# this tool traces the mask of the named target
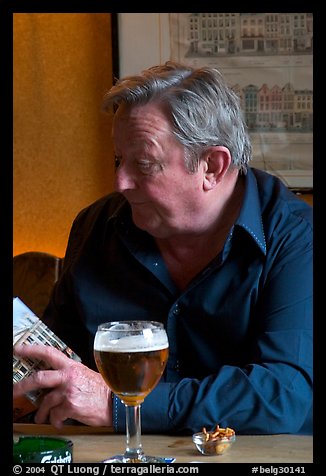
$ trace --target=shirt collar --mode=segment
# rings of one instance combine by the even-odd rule
[[[262,210],[261,210],[259,193],[256,179],[254,173],[249,167],[245,176],[245,189],[244,198],[238,219],[236,221],[235,225],[243,228],[248,233],[264,254],[266,254],[266,243],[262,220]]]
[[[240,227],[248,233],[263,253],[266,254],[266,243],[262,220],[262,213],[258,188],[256,178],[252,169],[249,167],[245,176],[245,189],[243,202],[238,219],[236,220],[235,225]],[[115,222],[118,217],[118,228],[120,229],[120,233],[125,236],[131,232],[133,237],[135,232],[141,232],[134,225],[131,218],[131,212],[127,201],[123,199],[117,208],[114,214],[111,215],[111,219]]]

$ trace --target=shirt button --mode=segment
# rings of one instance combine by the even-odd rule
[[[177,316],[180,314],[181,310],[179,305],[177,304],[176,304],[174,309],[173,312],[174,315]]]

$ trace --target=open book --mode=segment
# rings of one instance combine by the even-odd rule
[[[21,344],[43,344],[53,346],[60,350],[69,357],[80,362],[81,360],[78,355],[74,352],[45,325],[18,297],[13,297],[13,346],[18,343]],[[20,359],[13,355],[13,383],[18,382],[35,371],[41,369],[46,369],[44,362],[37,361],[33,361],[29,359]],[[13,418],[15,422],[20,418],[33,411],[37,407],[39,399],[42,397],[42,391],[36,392],[29,392],[25,398],[21,398],[14,401]]]

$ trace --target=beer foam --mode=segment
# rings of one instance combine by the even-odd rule
[[[122,352],[131,352],[154,351],[164,349],[168,347],[168,342],[166,334],[164,331],[160,331],[153,333],[149,329],[145,329],[144,335],[134,335],[121,337],[120,339],[112,339],[112,333],[106,331],[98,332],[95,337],[94,346],[94,350],[99,351]]]

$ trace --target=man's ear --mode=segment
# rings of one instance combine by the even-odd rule
[[[223,146],[213,146],[206,150],[202,158],[204,165],[203,187],[206,192],[214,188],[223,178],[229,167],[231,163],[231,155],[229,149]]]

